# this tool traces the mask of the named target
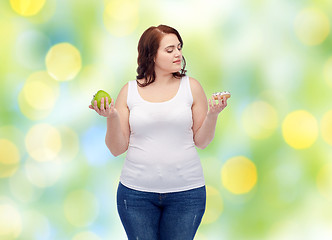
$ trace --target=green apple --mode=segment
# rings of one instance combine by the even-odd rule
[[[108,97],[108,101],[109,105],[111,103],[111,99],[110,95],[106,92],[102,90],[99,90],[93,97],[92,102],[91,100],[91,105],[94,106],[94,101],[97,100],[97,105],[100,110],[101,104],[101,99],[104,98],[104,108],[106,108],[106,97]]]

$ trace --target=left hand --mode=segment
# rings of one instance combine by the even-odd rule
[[[209,108],[208,115],[218,115],[227,105],[227,98],[224,96],[222,99],[221,96],[218,96],[218,102],[217,104],[213,97],[208,101],[209,103]]]

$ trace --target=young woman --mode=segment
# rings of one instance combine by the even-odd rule
[[[119,215],[129,240],[133,239],[160,240],[192,240],[199,226],[205,210],[206,194],[204,178],[201,163],[195,147],[203,149],[211,142],[214,137],[218,115],[227,105],[227,99],[219,96],[217,102],[212,98],[208,101],[199,81],[185,75],[185,60],[182,54],[183,41],[177,30],[168,26],[161,25],[157,27],[150,27],[141,36],[138,46],[138,58],[137,79],[129,82],[121,89],[115,104],[113,98],[109,107],[108,98],[101,100],[101,110],[97,106],[97,102],[89,107],[95,110],[98,114],[107,118],[106,145],[114,156],[127,152],[119,183],[117,195],[117,203]],[[104,110],[104,101],[107,106]]]

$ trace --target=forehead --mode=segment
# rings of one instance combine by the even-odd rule
[[[176,35],[174,34],[168,34],[164,35],[160,42],[160,47],[166,47],[172,45],[177,46],[180,42]]]

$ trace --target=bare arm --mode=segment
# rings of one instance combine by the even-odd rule
[[[130,131],[129,126],[129,111],[126,103],[128,87],[127,83],[121,90],[116,101],[115,106],[114,105],[114,100],[112,99],[110,108],[108,103],[108,99],[106,97],[106,108],[107,109],[103,110],[104,105],[104,99],[101,100],[101,108],[102,110],[98,109],[96,100],[93,107],[90,104],[90,108],[95,110],[98,114],[107,118],[107,129],[105,138],[105,142],[110,151],[112,155],[117,156],[125,152],[128,148]]]
[[[193,120],[193,127],[194,139],[195,145],[199,148],[203,149],[208,146],[208,144],[214,139],[216,125],[219,113],[227,106],[227,101],[225,97],[222,100],[219,96],[218,103],[213,100],[209,99],[209,111],[208,108],[208,104],[206,96],[203,89],[198,81],[190,77],[190,81],[193,98],[194,100],[192,108]]]

